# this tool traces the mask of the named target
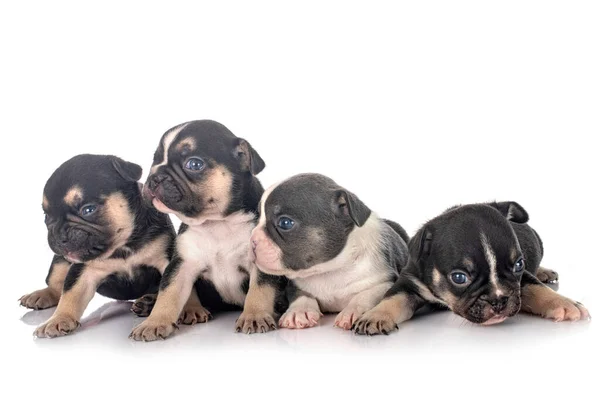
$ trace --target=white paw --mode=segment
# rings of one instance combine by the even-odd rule
[[[334,324],[334,326],[338,327],[345,330],[351,330],[353,325],[366,311],[362,309],[357,307],[347,307],[340,312],[336,318]]]
[[[290,309],[283,315],[282,315],[279,321],[279,325],[281,328],[296,329],[304,329],[313,327],[318,325],[319,320],[322,315],[319,311],[315,311],[314,309]]]

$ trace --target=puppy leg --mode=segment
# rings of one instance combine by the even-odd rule
[[[334,326],[341,328],[345,330],[350,330],[355,322],[367,311],[376,306],[383,298],[392,286],[393,282],[387,282],[362,292],[355,296],[350,302],[338,315],[335,320]]]
[[[137,341],[154,341],[160,339],[164,339],[171,335],[177,328],[177,322],[187,299],[190,295],[195,280],[197,276],[197,269],[195,265],[191,263],[182,261],[180,257],[175,257],[171,262],[165,271],[162,278],[156,303],[149,317],[136,327],[132,331],[129,337]]]
[[[420,308],[426,301],[417,294],[418,290],[408,277],[401,276],[399,279],[385,295],[383,300],[376,306],[372,309],[366,312],[359,320],[354,323],[352,329],[356,334],[367,335],[388,334],[395,329],[397,329],[397,325],[411,318],[416,310]]]
[[[563,296],[543,284],[534,276],[526,271],[522,278],[521,287],[521,311],[541,316],[541,317],[552,319],[557,322],[564,321],[571,321],[586,320],[590,318],[588,310],[580,303]]]
[[[275,316],[275,303],[277,295],[278,286],[280,279],[277,277],[264,274],[254,267],[251,273],[248,293],[245,300],[244,309],[242,313],[236,322],[236,332],[242,332],[248,334],[257,333],[259,332],[264,333],[276,329]]]
[[[318,325],[318,321],[322,316],[319,306],[315,298],[300,293],[291,303],[288,309],[281,317],[279,321],[279,327],[291,329],[301,329],[310,328]]]
[[[557,272],[553,271],[553,270],[541,267],[540,266],[536,272],[536,277],[543,283],[552,283],[557,282],[559,277]]]
[[[210,312],[202,306],[197,294],[196,289],[193,288],[191,293],[178,320],[178,324],[190,325],[194,325],[198,323],[205,323],[213,318]]]
[[[65,278],[71,265],[71,264],[59,256],[54,256],[46,280],[47,287],[43,289],[35,291],[29,294],[23,296],[19,299],[20,305],[30,309],[39,310],[45,309],[56,306],[59,301]]]
[[[52,317],[45,323],[41,325],[35,330],[34,335],[40,338],[52,338],[69,334],[77,328],[80,324],[79,322],[87,306],[93,297],[97,286],[104,277],[93,271],[87,270],[83,264],[74,264],[70,268],[66,276],[63,291],[56,310]]]

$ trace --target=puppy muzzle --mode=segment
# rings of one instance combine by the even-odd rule
[[[520,301],[520,295],[511,294],[513,295],[502,296],[491,298],[484,296],[479,297],[468,309],[462,316],[473,323],[484,325],[491,325],[498,324],[513,316],[519,312],[521,304]]]
[[[88,261],[99,257],[107,250],[108,246],[102,238],[80,228],[73,227],[61,230],[58,234],[49,233],[48,239],[49,245],[55,254],[62,256],[72,263],[78,263]]]

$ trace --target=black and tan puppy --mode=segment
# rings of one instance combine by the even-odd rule
[[[279,321],[280,327],[298,329],[316,326],[322,312],[339,312],[334,325],[347,331],[362,314],[376,305],[397,279],[400,271],[406,264],[408,258],[407,235],[403,228],[397,224],[380,218],[373,212],[354,194],[335,183],[331,178],[318,174],[301,174],[292,177],[272,187],[262,196],[260,222],[251,235],[256,264],[263,272],[288,278],[291,282],[288,287],[290,307]]]
[[[141,186],[137,181],[141,177],[142,169],[137,165],[113,156],[89,155],[79,155],[62,164],[48,180],[44,189],[43,206],[48,233],[49,246],[55,254],[46,281],[48,287],[21,297],[21,304],[29,308],[42,309],[58,305],[56,311],[48,321],[37,328],[34,334],[38,337],[55,337],[68,334],[77,328],[84,311],[95,292],[119,300],[130,300],[157,291],[161,276],[167,265],[175,234],[173,227],[168,217],[142,204]]]
[[[582,304],[560,295],[542,283],[536,275],[544,279],[557,278],[556,273],[539,267],[543,254],[542,241],[536,232],[527,224],[529,214],[516,202],[505,202],[459,206],[452,208],[424,225],[413,238],[409,245],[410,257],[408,265],[402,272],[398,281],[375,308],[366,313],[352,328],[359,334],[387,334],[403,322],[411,318],[416,310],[426,303],[440,304],[473,323],[486,325],[497,324],[522,311],[558,321],[568,320],[575,321],[589,318],[589,313]]]
[[[245,307],[237,323],[237,330],[247,333],[264,332],[275,328],[275,306],[279,280],[259,274],[250,258],[250,234],[256,223],[258,212],[258,205],[263,189],[256,176],[265,166],[262,159],[246,140],[236,137],[224,126],[214,121],[204,120],[185,123],[172,128],[164,134],[156,151],[152,168],[144,189],[144,195],[159,211],[176,215],[182,222],[176,243],[174,255],[162,279],[156,303],[149,318],[132,330],[131,339],[148,341],[166,338],[174,332],[179,316],[185,324],[208,321],[213,311]]]

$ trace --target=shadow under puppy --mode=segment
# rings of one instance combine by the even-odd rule
[[[558,277],[553,271],[539,267],[543,254],[542,241],[536,232],[526,223],[529,218],[527,212],[515,202],[466,205],[451,208],[441,215],[426,223],[411,240],[409,265],[401,272],[399,280],[376,307],[365,314],[352,328],[359,334],[387,334],[403,322],[411,318],[416,310],[427,303],[440,304],[473,323],[487,325],[500,323],[521,311],[560,321],[587,319],[590,315],[582,304],[560,295],[542,283],[536,275],[546,280]]]
[[[95,292],[117,300],[130,300],[157,291],[161,276],[168,263],[175,232],[168,217],[143,205],[139,180],[142,173],[141,167],[113,156],[93,155],[77,155],[63,164],[52,174],[44,189],[43,206],[48,233],[48,244],[55,254],[46,281],[48,287],[24,296],[20,299],[22,306],[34,309],[42,309],[59,305],[52,317],[34,331],[36,337],[55,337],[68,334],[77,328],[84,311]]]
[[[392,286],[408,259],[408,236],[402,227],[395,223],[381,219],[366,206],[358,197],[338,185],[330,178],[317,174],[300,174],[272,187],[262,197],[260,222],[254,230],[251,238],[256,265],[265,273],[286,277],[291,280],[288,286],[289,309],[278,321],[281,328],[307,328],[317,325],[322,312],[340,312],[335,321],[335,326],[348,330],[363,313],[375,306]]]
[[[283,293],[282,279],[274,279],[257,271],[250,258],[250,234],[256,224],[259,200],[264,190],[255,176],[264,169],[265,163],[247,141],[237,137],[221,124],[210,120],[186,122],[169,130],[163,135],[155,155],[152,168],[144,188],[144,196],[159,211],[176,215],[182,222],[177,238],[173,257],[162,279],[156,302],[149,318],[133,329],[130,337],[136,340],[150,341],[166,338],[174,332],[178,319],[186,325],[210,320],[211,312],[245,308],[236,325],[236,330],[246,333],[265,332],[275,328],[276,305]]]

